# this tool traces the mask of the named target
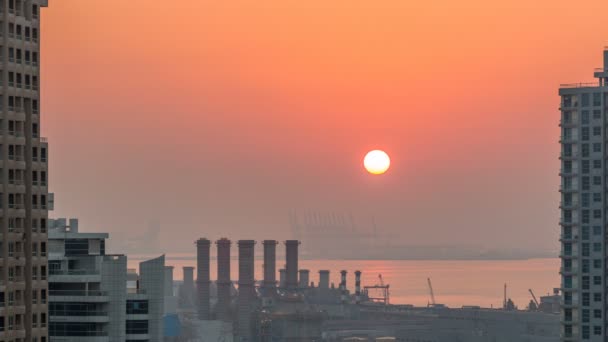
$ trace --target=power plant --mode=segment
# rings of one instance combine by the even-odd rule
[[[411,305],[394,305],[389,302],[389,287],[379,273],[378,283],[362,285],[362,270],[341,270],[335,274],[340,278],[335,287],[331,279],[331,272],[326,269],[318,270],[318,281],[311,280],[311,270],[299,267],[299,240],[285,240],[284,268],[279,269],[279,279],[277,283],[277,247],[280,243],[275,240],[263,240],[259,256],[262,260],[261,279],[255,280],[256,240],[237,240],[238,254],[234,260],[238,266],[238,279],[231,279],[231,240],[224,238],[217,240],[217,278],[215,282],[211,280],[211,241],[202,237],[196,243],[197,280],[193,281],[193,267],[184,267],[184,281],[180,288],[180,304],[183,309],[181,319],[187,327],[183,341],[236,341],[240,342],[307,341],[431,341],[444,342],[458,340],[477,342],[503,342],[518,341],[523,335],[531,342],[552,341],[551,328],[557,326],[559,315],[550,312],[497,309],[484,309],[474,306],[452,309],[434,302],[427,307],[415,307]],[[349,291],[349,274],[353,274],[353,292]],[[555,307],[539,303],[536,307],[550,308]],[[541,301],[547,303],[548,297],[541,297]],[[429,286],[432,299],[434,294]]]

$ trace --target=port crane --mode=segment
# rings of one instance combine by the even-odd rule
[[[536,309],[540,308],[540,305],[532,289],[529,289],[529,293],[531,294],[533,301],[536,305],[536,306],[535,310]]]
[[[435,306],[436,304],[434,293],[432,286],[431,279],[429,278],[427,278],[428,285],[430,293],[431,302],[432,306]]]

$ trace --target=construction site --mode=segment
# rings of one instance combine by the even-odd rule
[[[173,341],[405,341],[446,342],[450,341],[493,342],[546,342],[559,340],[559,295],[541,297],[539,302],[534,295],[530,305],[524,310],[518,310],[506,296],[502,308],[493,309],[470,306],[450,308],[435,301],[431,280],[428,278],[429,304],[424,307],[390,304],[390,285],[385,283],[379,274],[375,284],[361,284],[361,270],[344,270],[333,276],[329,270],[320,270],[314,280],[309,270],[299,268],[300,240],[288,240],[283,243],[285,250],[285,265],[277,268],[277,249],[281,243],[274,240],[261,241],[263,262],[262,279],[255,279],[254,261],[257,244],[255,240],[240,240],[235,243],[225,237],[214,242],[203,238],[196,241],[196,273],[193,267],[184,267],[184,279],[178,290],[179,302],[180,336]],[[238,267],[238,279],[230,279],[233,246],[237,249]],[[217,279],[210,279],[212,244],[216,247]],[[339,281],[332,283],[332,276]]]

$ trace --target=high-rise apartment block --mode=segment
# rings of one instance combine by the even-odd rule
[[[604,66],[594,72],[598,82],[561,85],[559,92],[561,99],[561,136],[560,140],[561,148],[561,184],[560,188],[561,196],[561,237],[561,283],[562,292],[561,319],[562,325],[561,330],[562,341],[605,341],[608,325],[607,269],[606,260],[608,235],[606,231],[608,207],[608,166],[608,138],[606,129],[608,124],[608,49],[604,53]]]
[[[52,198],[47,188],[48,169],[47,165],[48,148],[46,139],[41,137],[40,74],[40,9],[47,6],[47,0],[0,0],[0,59],[1,63],[0,82],[1,86],[0,97],[0,242],[0,341],[48,342],[47,325],[47,265],[46,250],[47,236],[46,229],[48,210],[52,209]]]

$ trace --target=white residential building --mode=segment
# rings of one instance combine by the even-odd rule
[[[79,341],[103,342],[129,342],[140,341],[161,342],[163,338],[162,322],[163,314],[165,269],[163,256],[140,263],[139,274],[127,269],[127,256],[106,254],[106,245],[107,233],[86,233],[78,231],[78,220],[74,219],[69,220],[69,226],[65,219],[49,220],[49,331],[50,341],[74,342]]]

